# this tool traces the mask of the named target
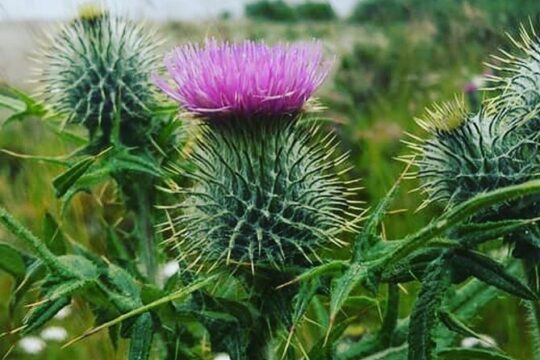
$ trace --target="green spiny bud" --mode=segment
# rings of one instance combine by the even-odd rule
[[[174,191],[185,195],[185,201],[172,208],[180,210],[179,214],[169,213],[169,221],[164,226],[164,230],[173,231],[173,240],[177,242],[183,256],[215,262],[224,261],[256,264],[265,263],[279,268],[289,264],[303,264],[317,258],[316,249],[327,244],[341,244],[336,235],[341,231],[354,229],[349,212],[352,208],[347,183],[340,180],[335,168],[345,161],[346,154],[332,160],[336,145],[330,135],[321,138],[317,127],[309,127],[299,124],[295,118],[268,120],[232,120],[204,123],[201,136],[190,158],[198,169],[189,175],[197,182],[193,189]]]
[[[410,146],[416,150],[416,163],[419,168],[418,175],[422,182],[421,188],[428,196],[422,207],[435,201],[451,207],[469,199],[478,194],[507,186],[518,184],[537,178],[540,173],[540,143],[532,136],[525,136],[526,132],[522,131],[523,126],[518,126],[519,122],[510,122],[506,121],[508,115],[505,111],[493,114],[484,108],[476,114],[463,113],[461,124],[453,128],[430,125],[430,119],[418,122],[431,132],[431,138]],[[506,219],[521,219],[538,217],[540,213],[538,206],[539,197],[530,197],[495,206],[476,215],[473,221],[494,221]],[[515,245],[514,255],[521,257],[540,257],[540,233],[536,224],[529,226],[524,232],[514,233],[506,239]],[[444,111],[436,113],[435,120],[436,124],[446,117],[454,124],[455,111],[445,115]],[[446,106],[439,109],[451,109],[455,106]]]
[[[149,80],[149,76],[157,67],[156,47],[160,44],[151,33],[147,33],[144,28],[129,21],[113,17],[106,13],[94,9],[81,11],[80,16],[62,27],[59,32],[52,37],[50,43],[44,50],[44,62],[41,67],[42,96],[46,103],[51,105],[54,110],[67,116],[67,122],[80,123],[87,127],[92,138],[99,130],[107,142],[116,119],[120,119],[122,126],[135,127],[134,123],[143,123],[149,120],[148,114],[154,98],[153,86]]]
[[[490,101],[501,115],[501,120],[517,126],[526,125],[520,128],[520,132],[524,131],[530,133],[540,131],[540,39],[536,34],[533,27],[528,32],[522,25],[519,40],[509,37],[513,43],[523,55],[519,57],[504,51],[502,57],[494,56],[503,66],[491,66],[500,72],[500,76],[494,76],[491,80],[496,84],[491,90],[496,90],[500,94]]]

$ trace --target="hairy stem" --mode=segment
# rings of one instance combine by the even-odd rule
[[[453,226],[465,221],[479,210],[495,205],[504,201],[509,201],[527,195],[537,194],[540,193],[540,180],[533,180],[522,184],[510,186],[492,191],[487,193],[479,194],[467,201],[453,208],[441,216],[438,219],[403,241],[398,247],[378,262],[378,267],[383,268],[402,259],[426,244],[430,240],[440,235]]]
[[[44,243],[29,230],[19,222],[12,217],[4,208],[0,207],[0,223],[10,232],[19,239],[25,243],[25,245],[32,249],[50,270],[62,276],[73,276],[73,272],[68,268],[58,261],[58,259],[47,247]]]

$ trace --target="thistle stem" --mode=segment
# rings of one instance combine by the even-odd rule
[[[153,232],[152,207],[150,200],[150,194],[146,191],[139,191],[135,193],[137,207],[134,209],[136,225],[136,234],[140,244],[139,248],[145,269],[145,273],[149,280],[153,282],[156,280],[157,270],[157,251]]]
[[[2,207],[0,207],[0,222],[5,228],[19,239],[25,243],[25,245],[32,249],[36,254],[45,264],[50,270],[64,276],[73,276],[73,272],[61,263],[55,255],[48,249],[46,245],[29,230],[15,219]]]
[[[540,193],[540,180],[534,180],[528,182],[499,189],[486,193],[479,194],[467,201],[455,207],[438,218],[438,219],[403,241],[403,243],[387,255],[377,262],[380,268],[384,268],[389,264],[397,262],[426,244],[430,240],[440,235],[453,226],[465,221],[479,210],[504,202],[528,195],[536,194]]]

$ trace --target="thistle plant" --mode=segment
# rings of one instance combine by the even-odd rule
[[[197,169],[188,175],[196,182],[192,189],[171,188],[181,201],[168,208],[174,210],[162,229],[173,234],[172,240],[177,243],[181,257],[208,264],[221,262],[249,263],[254,273],[256,265],[269,265],[277,269],[287,265],[305,265],[318,259],[317,250],[322,246],[343,244],[336,235],[343,230],[353,230],[354,208],[348,183],[341,180],[338,168],[346,159],[346,155],[334,156],[336,145],[331,134],[323,135],[317,126],[303,124],[301,120],[310,97],[327,75],[329,64],[324,61],[320,44],[316,43],[271,46],[263,43],[249,42],[231,44],[208,40],[203,46],[187,45],[174,50],[165,57],[166,68],[172,80],[171,84],[160,78],[155,80],[169,96],[176,100],[202,124],[196,146],[189,158]]]
[[[331,69],[319,42],[271,45],[252,41],[230,43],[214,40],[177,47],[164,57],[164,73],[156,61],[156,41],[144,28],[101,11],[87,10],[63,27],[48,47],[40,73],[45,105],[13,88],[0,96],[0,104],[20,119],[32,116],[62,119],[66,125],[60,136],[76,140],[80,147],[68,157],[22,156],[67,167],[53,181],[54,190],[65,206],[79,191],[91,191],[96,185],[113,179],[124,206],[113,223],[102,217],[106,251],[97,253],[72,239],[50,213],[45,218],[45,231],[37,236],[0,207],[0,224],[29,251],[0,243],[0,267],[15,278],[9,309],[11,315],[32,295],[23,296],[28,288],[37,288],[39,298],[19,325],[0,335],[9,339],[36,332],[74,297],[89,304],[96,320],[93,328],[69,341],[68,346],[106,328],[115,349],[121,337],[129,341],[127,359],[174,358],[206,358],[225,351],[232,359],[362,359],[509,358],[498,351],[457,347],[459,336],[479,336],[466,322],[478,315],[480,308],[504,292],[526,301],[531,327],[540,340],[537,274],[540,246],[538,201],[540,196],[539,124],[540,42],[536,34],[523,31],[518,45],[525,57],[498,58],[500,78],[494,78],[496,94],[472,114],[460,100],[433,107],[418,124],[429,133],[426,139],[413,135],[413,154],[404,158],[408,166],[385,196],[365,211],[357,207],[355,181],[346,180],[348,154],[340,154],[333,134],[309,115],[319,109],[312,97]],[[426,199],[421,208],[437,202],[444,210],[424,227],[399,239],[386,239],[383,223],[402,180],[416,167]],[[401,284],[416,281],[422,283],[413,309],[402,319]],[[482,245],[500,238],[513,248],[514,259],[503,260]],[[155,268],[169,255],[181,270],[165,281],[158,281]],[[182,127],[179,117],[191,125],[193,146],[186,146],[177,136]],[[382,321],[379,327],[363,323],[363,314],[375,304]],[[347,339],[346,330],[354,322],[361,322],[365,333],[358,339]],[[84,140],[69,131],[80,124],[90,132]],[[159,88],[178,104],[169,105],[155,89]],[[169,236],[161,250],[155,241]],[[332,251],[341,246],[339,257]],[[156,206],[165,209],[156,215]]]

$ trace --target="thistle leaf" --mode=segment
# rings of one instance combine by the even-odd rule
[[[7,90],[2,94],[0,94],[0,109],[4,108],[13,113],[7,117],[1,125],[4,126],[14,121],[22,120],[26,117],[37,116],[43,116],[46,112],[42,105],[38,103],[32,98],[23,92],[10,87],[9,88],[0,90]]]
[[[312,348],[309,353],[308,359],[313,360],[331,360],[335,358],[335,351],[334,347],[339,339],[350,324],[357,319],[354,317],[350,317],[329,330],[325,337],[320,338],[317,342]]]
[[[87,172],[94,162],[96,158],[94,157],[86,157],[72,165],[68,170],[53,179],[53,185],[56,191],[56,196],[61,197],[66,194],[67,191]]]
[[[66,248],[65,239],[63,233],[58,224],[52,215],[47,211],[44,218],[43,231],[43,237],[45,241],[46,246],[56,255],[62,255],[66,253]]]
[[[26,266],[22,256],[20,252],[14,248],[9,245],[5,244],[0,244],[0,269],[12,275],[15,279],[20,280],[25,277],[26,271]]]
[[[151,314],[148,312],[140,315],[136,320],[131,331],[130,343],[128,356],[128,360],[145,360],[149,359],[153,336],[154,333],[153,328],[152,318]]]
[[[444,325],[450,330],[462,335],[476,338],[480,339],[480,336],[466,325],[460,320],[455,316],[449,312],[445,310],[439,310],[439,318]]]
[[[451,238],[456,239],[465,246],[469,247],[473,247],[485,242],[496,239],[518,229],[523,226],[530,224],[533,221],[529,219],[521,219],[517,220],[507,220],[491,221],[479,223],[472,223],[462,224],[452,229],[449,236]]]
[[[435,347],[434,330],[438,321],[438,311],[442,304],[445,292],[450,284],[450,275],[445,265],[445,261],[441,257],[430,264],[426,271],[426,275],[423,280],[421,289],[413,309],[410,320],[408,340],[409,344],[408,358],[411,360],[427,360],[434,359],[434,351]]]
[[[366,266],[354,263],[353,263],[342,276],[333,281],[330,293],[330,320],[329,331],[330,331],[338,312],[339,312],[352,291],[364,280],[368,277],[368,270]]]
[[[529,300],[533,300],[537,299],[536,294],[520,280],[506,271],[503,265],[480,253],[467,250],[457,250],[451,260],[454,268],[460,271],[471,275],[486,283],[515,296]]]
[[[433,261],[439,257],[444,250],[433,248],[426,248],[413,253],[397,263],[384,270],[381,276],[381,282],[398,283],[403,283],[420,279],[423,277],[425,270]]]
[[[153,302],[139,307],[121,315],[94,328],[90,329],[80,336],[73,339],[64,345],[64,348],[73,344],[104,329],[108,328],[114,325],[121,323],[126,320],[156,308],[173,301],[178,301],[184,299],[194,292],[215,281],[217,276],[208,276],[208,277],[194,282],[188,286],[180,289]]]
[[[116,153],[109,157],[107,161],[110,168],[116,173],[128,171],[133,172],[144,173],[153,176],[158,177],[162,175],[161,171],[156,165],[153,161],[144,156],[131,154],[127,151],[123,150]]]
[[[62,296],[53,300],[47,301],[34,307],[24,320],[23,325],[25,326],[22,332],[23,334],[27,334],[32,332],[37,329],[43,325],[55,316],[61,309],[69,304],[71,300],[69,296]]]

